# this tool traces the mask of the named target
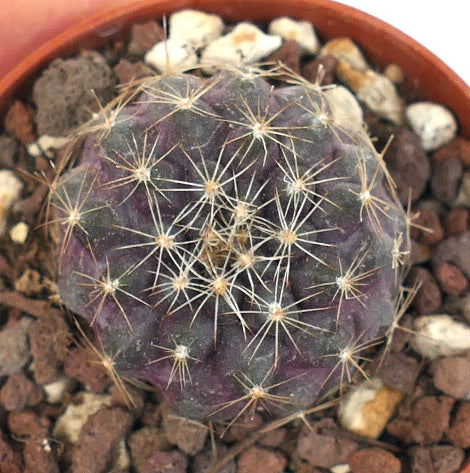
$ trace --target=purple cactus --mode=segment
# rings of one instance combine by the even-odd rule
[[[119,375],[151,381],[179,414],[193,418],[233,420],[260,407],[279,416],[313,403],[322,390],[331,389],[355,371],[359,350],[381,337],[393,321],[408,247],[407,219],[387,181],[382,161],[365,134],[335,124],[322,88],[305,82],[287,86],[271,87],[268,72],[249,68],[219,72],[208,80],[187,74],[149,78],[128,99],[115,102],[84,129],[74,152],[74,165],[61,176],[50,199],[61,230],[58,248],[60,295],[66,306],[89,322]]]

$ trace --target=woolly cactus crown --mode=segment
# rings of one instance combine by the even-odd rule
[[[397,201],[383,162],[358,124],[339,125],[330,110],[327,94],[318,86],[291,75],[292,84],[274,87],[269,83],[281,70],[242,69],[222,70],[207,80],[190,74],[156,76],[143,81],[133,93],[110,104],[101,115],[85,127],[71,167],[58,178],[51,200],[60,228],[58,247],[60,297],[68,308],[88,320],[118,375],[148,380],[160,390],[179,414],[196,419],[212,417],[236,420],[240,414],[262,407],[278,415],[313,403],[320,392],[336,386],[355,369],[360,350],[382,336],[392,322],[409,245],[406,216]]]

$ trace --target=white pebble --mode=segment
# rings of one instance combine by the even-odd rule
[[[4,234],[8,212],[14,202],[18,200],[21,191],[23,187],[22,183],[11,170],[0,170],[0,235]]]
[[[338,465],[333,466],[335,467],[330,468],[331,473],[350,473],[351,471],[351,470],[348,464],[340,464]]]
[[[442,356],[446,356],[455,355],[470,349],[470,327],[460,322],[456,321],[447,315],[430,315],[420,317],[415,320],[414,327],[416,332],[412,340],[412,346],[417,352],[426,357],[432,359]]]
[[[37,157],[41,155],[42,153],[42,151],[39,147],[37,143],[38,142],[35,142],[28,144],[26,147],[28,154],[33,157]]]
[[[36,157],[44,154],[51,159],[54,155],[51,151],[61,148],[68,143],[69,139],[63,136],[41,135],[34,143],[30,143],[27,147],[28,153],[31,156]]]
[[[196,49],[201,47],[221,36],[224,29],[224,24],[222,20],[218,15],[210,14],[191,9],[185,9],[172,14],[169,19],[170,34],[168,38],[179,40],[189,44]]]
[[[48,453],[50,453],[52,450],[49,439],[45,438],[41,441],[41,446],[44,451]]]
[[[168,39],[168,40],[160,42],[155,45],[145,54],[144,61],[155,69],[160,72],[169,74],[173,73],[177,73],[194,68],[198,63],[198,58],[193,47],[185,41],[177,39]]]
[[[57,404],[61,402],[63,397],[65,393],[68,389],[71,384],[71,379],[67,377],[62,377],[57,380],[43,386],[43,389],[46,395],[46,399],[49,404]]]
[[[252,24],[245,22],[241,22],[230,33],[217,39],[209,44],[202,52],[201,61],[206,66],[204,70],[209,73],[214,73],[214,66],[222,64],[230,65],[238,67],[247,64],[251,64],[264,58],[279,48],[282,44],[282,39],[280,36],[268,35]]]
[[[280,36],[286,40],[293,40],[298,43],[301,48],[303,53],[310,54],[316,54],[320,47],[320,43],[317,37],[312,23],[305,21],[296,21],[287,17],[281,17],[273,20],[269,25],[268,30],[270,34]]]
[[[69,403],[65,411],[57,420],[54,427],[53,432],[54,437],[61,440],[65,440],[72,444],[78,443],[80,432],[82,427],[90,416],[94,414],[103,406],[111,404],[112,400],[111,395],[102,395],[91,393],[82,393],[82,402],[78,404]]]
[[[131,462],[130,456],[127,447],[125,439],[122,439],[119,443],[117,449],[116,460],[113,466],[110,471],[120,471],[124,472],[129,471]]]
[[[24,244],[27,238],[29,232],[29,228],[27,224],[24,222],[19,222],[11,228],[10,233],[10,237],[13,242],[20,244]]]
[[[406,116],[412,129],[419,138],[422,146],[425,151],[433,151],[441,147],[452,140],[456,136],[457,130],[457,123],[452,113],[445,107],[439,104],[431,102],[418,102],[408,106],[406,110]]]
[[[32,156],[38,156],[44,153],[47,157],[53,157],[53,153],[51,153],[51,150],[56,150],[61,148],[69,142],[69,138],[64,137],[60,136],[53,136],[45,134],[40,136],[36,142],[28,146],[28,153]]]
[[[358,131],[362,129],[363,119],[363,112],[361,107],[353,94],[346,88],[340,85],[333,88],[327,88],[324,93],[331,111],[334,123],[341,127]]]
[[[381,381],[377,381],[374,383],[363,383],[348,393],[341,401],[338,412],[340,424],[352,432],[365,427],[365,421],[361,413],[363,406],[370,401],[376,396],[378,389],[381,385]]]
[[[341,425],[348,430],[358,435],[364,436],[368,438],[378,438],[393,414],[398,403],[402,399],[403,394],[386,386],[377,378],[372,378],[371,380],[367,380],[355,387],[345,396],[341,399],[338,412],[338,419]]]

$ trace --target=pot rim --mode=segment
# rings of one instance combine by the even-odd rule
[[[266,22],[276,17],[284,15],[311,21],[322,39],[348,35],[359,45],[370,62],[382,66],[394,62],[400,66],[408,79],[426,98],[446,105],[456,116],[459,123],[461,135],[470,138],[470,88],[451,68],[421,44],[391,25],[357,9],[329,0],[138,0],[127,6],[122,6],[93,15],[78,22],[44,42],[18,62],[16,66],[0,79],[0,117],[4,114],[7,106],[13,96],[50,60],[73,53],[82,48],[97,47],[110,39],[122,36],[132,23],[152,18],[160,18],[173,11],[185,8],[193,8],[222,15],[228,23],[243,20]]]

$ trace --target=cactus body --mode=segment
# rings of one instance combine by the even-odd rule
[[[354,371],[358,350],[383,334],[392,322],[402,274],[401,263],[408,250],[406,218],[385,181],[383,164],[366,135],[335,125],[321,87],[303,82],[274,88],[256,69],[224,70],[207,80],[187,74],[149,78],[115,115],[110,125],[95,119],[81,140],[73,167],[62,175],[51,198],[61,230],[58,248],[60,297],[69,308],[90,322],[119,375],[147,380],[157,386],[179,414],[194,418],[236,419],[241,413],[263,408],[279,416],[313,403],[321,391],[334,387]]]

